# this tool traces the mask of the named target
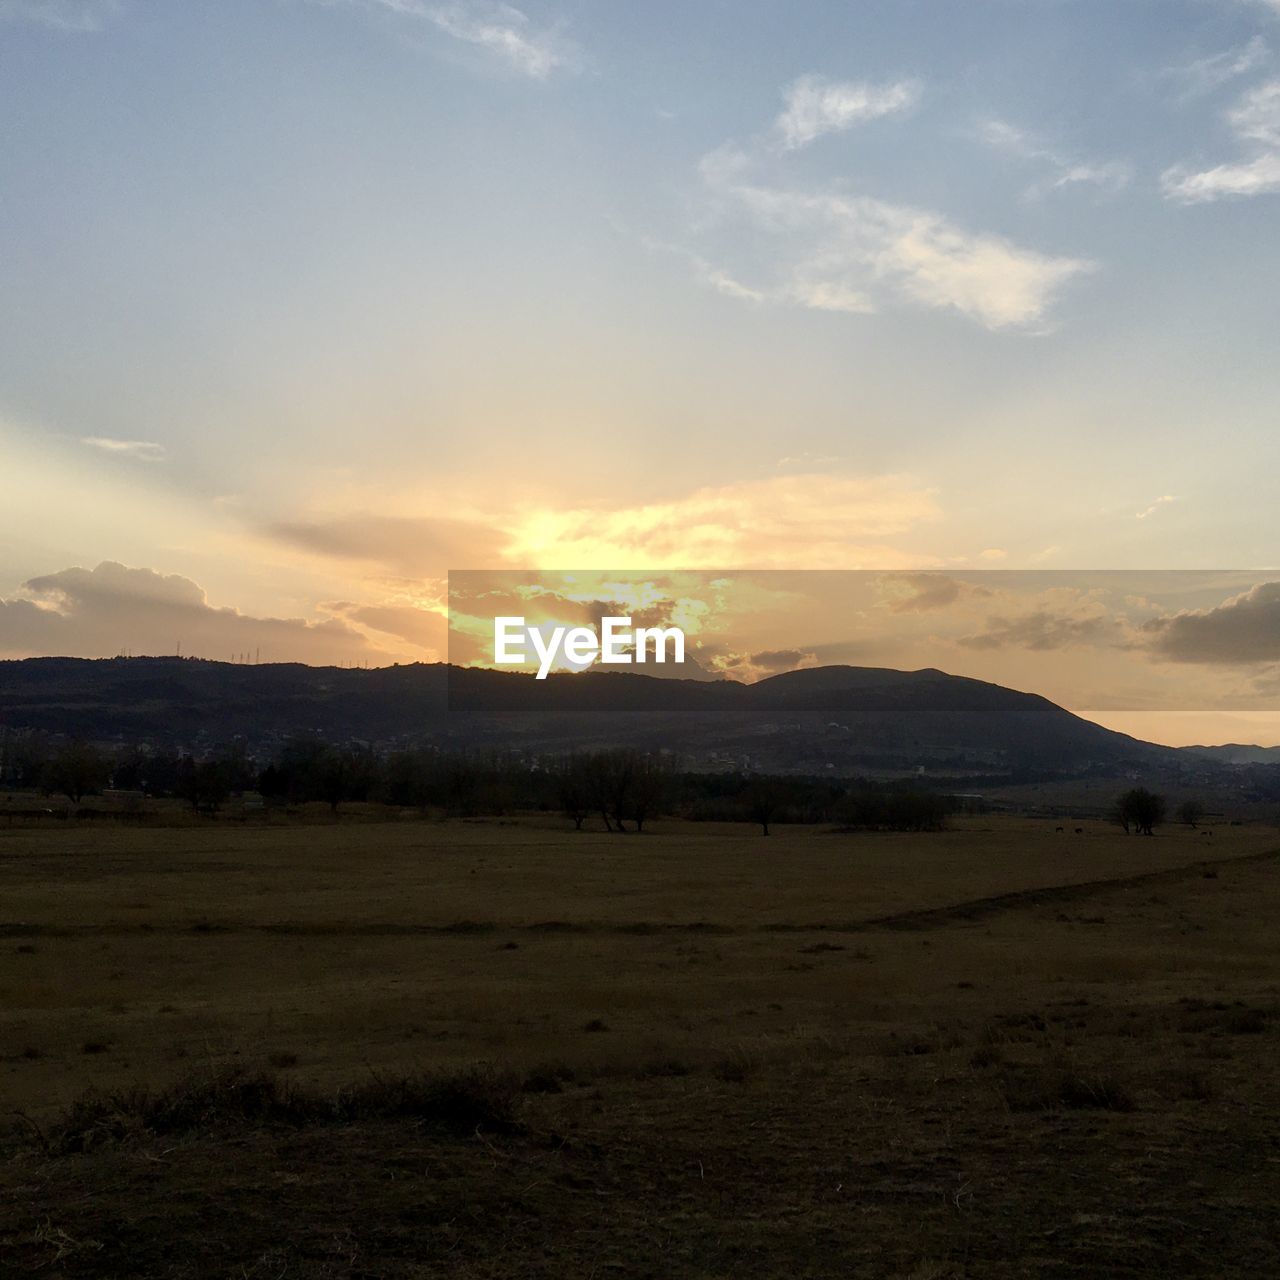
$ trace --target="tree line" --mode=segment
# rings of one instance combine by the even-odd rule
[[[127,746],[110,753],[80,741],[53,747],[37,735],[10,735],[0,740],[0,785],[66,797],[74,806],[107,789],[146,797],[183,800],[199,813],[216,814],[234,794],[257,793],[266,807],[291,807],[323,801],[336,814],[345,803],[374,804],[467,816],[497,815],[519,811],[559,812],[580,831],[589,823],[614,833],[641,832],[654,817],[676,815],[693,821],[751,822],[766,836],[778,824],[834,824],[845,830],[936,831],[956,806],[945,796],[913,785],[734,773],[699,773],[677,770],[672,756],[630,748],[595,750],[532,759],[502,752],[453,752],[424,747],[379,753],[364,745],[335,746],[315,737],[300,737],[284,744],[265,765],[254,761],[239,747],[226,747],[201,758],[173,751],[149,751]]]

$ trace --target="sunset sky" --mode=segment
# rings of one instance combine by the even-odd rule
[[[1161,678],[1135,684],[1105,654],[1098,628],[1036,632],[1040,586],[1009,598],[965,594],[957,638],[1006,622],[986,677],[1037,689],[1109,722],[1176,742],[1233,735],[1280,743],[1280,578],[1276,509],[1280,231],[1280,0],[694,0],[640,4],[455,0],[0,0],[0,655],[174,653],[380,664],[445,656],[446,571],[456,569],[939,570],[951,581],[975,570],[1234,569],[1140,608],[1108,595],[1106,645],[1143,627]],[[843,638],[793,608],[794,633],[756,647],[779,652]],[[1096,586],[1073,580],[1055,600],[1072,617]],[[1173,653],[1185,631],[1229,639]]]

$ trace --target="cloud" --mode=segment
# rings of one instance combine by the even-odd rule
[[[891,574],[880,581],[879,586],[890,611],[897,614],[926,612],[945,608],[962,598],[987,597],[992,593],[985,587],[955,579],[940,573]]]
[[[373,515],[368,513],[274,522],[260,531],[271,540],[311,554],[375,569],[384,588],[388,574],[415,580],[412,597],[393,602],[419,604],[424,581],[442,578],[448,570],[515,567],[568,570],[779,567],[888,569],[923,567],[936,563],[935,558],[904,551],[885,541],[940,517],[934,492],[908,477],[796,472],[725,485],[708,486],[659,500],[571,507],[540,505],[477,514],[473,519]]]
[[[1254,154],[1240,162],[1221,164],[1208,169],[1196,170],[1185,164],[1176,165],[1165,171],[1160,180],[1167,199],[1185,204],[1206,203],[1229,197],[1244,197],[1280,191],[1280,80],[1271,80],[1247,92],[1226,115],[1227,122],[1241,149]]]
[[[1135,513],[1135,518],[1141,520],[1145,520],[1155,513],[1163,506],[1178,501],[1177,497],[1170,495],[1162,495],[1144,509]]]
[[[1163,76],[1183,83],[1183,97],[1199,96],[1210,93],[1230,81],[1255,70],[1266,62],[1270,55],[1269,45],[1262,36],[1254,36],[1248,43],[1192,62],[1186,65],[1166,68]]]
[[[577,60],[577,48],[552,29],[536,29],[523,12],[509,5],[480,3],[470,2],[428,6],[427,16],[440,29],[454,38],[480,47],[496,55],[522,74],[537,79],[545,79],[554,72],[574,66]]]
[[[1197,173],[1177,166],[1166,171],[1162,178],[1162,186],[1168,198],[1183,204],[1206,203],[1233,196],[1247,197],[1280,191],[1280,155],[1267,152],[1246,163],[1221,165]]]
[[[1255,88],[1245,95],[1233,110],[1228,113],[1227,119],[1238,136],[1245,141],[1257,143],[1269,148],[1280,148],[1280,80],[1272,80]]]
[[[13,657],[43,654],[89,657],[112,656],[122,652],[173,654],[180,643],[184,654],[224,660],[235,654],[260,652],[264,661],[290,660],[324,664],[380,656],[363,634],[338,619],[315,623],[299,619],[260,618],[209,605],[203,590],[188,578],[104,561],[94,569],[72,568],[27,580],[20,596],[0,600],[0,654]]]
[[[1094,267],[1085,260],[1044,255],[1018,246],[999,236],[969,233],[937,213],[891,204],[874,198],[736,183],[726,191],[756,230],[773,237],[780,248],[782,280],[771,290],[774,298],[811,309],[871,314],[887,303],[907,303],[932,309],[953,310],[993,330],[1039,325],[1060,287]]]
[[[1151,650],[1155,656],[1172,662],[1247,665],[1280,661],[1280,581],[1259,584],[1213,608],[1205,610],[1189,610],[1147,621],[1139,629],[1149,637]]]
[[[309,521],[280,521],[266,526],[263,532],[272,539],[313,554],[336,559],[369,562],[401,575],[439,577],[452,567],[482,567],[496,561],[506,540],[498,529],[480,522],[444,517],[400,517],[359,513]]]
[[[821,664],[813,649],[785,648],[751,653],[738,652],[730,650],[712,653],[710,660],[710,670],[717,675],[742,683],[754,683],[785,672],[811,668]]]
[[[436,4],[428,0],[336,0],[349,4],[371,4],[406,18],[425,22],[452,38],[484,50],[517,72],[533,79],[544,80],[559,71],[576,69],[581,60],[580,48],[555,26],[538,26],[520,8],[493,0],[457,0]],[[312,0],[312,3],[330,3],[334,0]]]
[[[934,493],[905,478],[796,474],[721,486],[706,487],[680,497],[630,506],[539,509],[528,512],[510,530],[511,539],[503,554],[505,562],[550,568],[898,568],[932,563],[931,559],[902,551],[878,541],[939,517]]]
[[[360,604],[349,602],[332,602],[322,606],[330,613],[365,627],[406,641],[429,652],[433,660],[439,660],[447,648],[447,621],[440,611],[407,605],[383,604]]]
[[[769,670],[778,671],[794,669],[805,663],[811,664],[816,660],[812,651],[796,649],[779,649],[759,652],[749,655],[749,661],[752,665]]]
[[[111,19],[120,13],[123,7],[121,0],[0,0],[0,21],[33,23],[69,33],[91,33],[99,30]]]
[[[825,134],[845,131],[860,123],[908,110],[918,102],[921,95],[921,85],[916,81],[903,81],[877,86],[863,82],[835,81],[810,73],[799,78],[784,93],[785,108],[774,123],[773,132],[777,145],[784,150],[795,150],[806,146]]]
[[[1010,597],[1009,604],[1016,608],[1023,603],[1022,612],[993,615],[987,618],[979,632],[957,637],[956,643],[963,648],[976,651],[1004,649],[1021,649],[1036,652],[1045,652],[1121,639],[1121,625],[1111,614],[1107,607],[1095,594],[1071,588],[1052,588],[1041,593],[1033,607],[1025,607],[1033,602]]]
[[[695,279],[727,297],[746,302],[759,303],[767,301],[766,295],[736,279],[724,269],[716,266],[700,255],[682,246],[672,244],[646,236],[641,238],[645,247],[651,250],[676,255],[689,263]]]
[[[764,250],[766,280],[752,281],[745,272],[718,264],[704,255],[689,253],[697,277],[731,297],[839,313],[874,314],[887,305],[912,305],[956,311],[990,329],[1039,328],[1058,291],[1070,280],[1095,268],[1088,260],[1040,254],[996,235],[969,232],[939,213],[831,188],[807,188],[768,173],[779,168],[778,137],[784,153],[834,127],[847,127],[868,110],[910,100],[905,86],[875,91],[849,85],[833,87],[807,77],[796,83],[805,90],[777,121],[772,134],[748,147],[729,142],[703,155],[698,167],[713,215],[703,225],[742,224],[749,233],[744,241]]]
[[[1121,162],[1082,162],[1065,155],[1046,145],[1027,132],[1005,121],[994,118],[981,123],[978,132],[979,139],[988,147],[1022,160],[1041,164],[1051,170],[1048,177],[1031,185],[1024,193],[1025,197],[1035,199],[1052,192],[1079,185],[1091,185],[1110,192],[1118,191],[1127,185],[1131,177],[1130,166]]]
[[[81,438],[81,443],[107,453],[130,457],[141,461],[154,462],[162,460],[165,455],[164,447],[156,442],[124,440],[107,437],[90,436]]]

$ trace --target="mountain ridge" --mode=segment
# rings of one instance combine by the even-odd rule
[[[422,663],[376,668],[313,667],[298,663],[234,664],[188,657],[98,659],[42,658],[0,661],[0,730],[30,729],[100,740],[150,741],[195,749],[236,738],[267,747],[285,737],[312,732],[336,741],[361,740],[387,745],[415,742],[539,753],[622,744],[677,751],[699,765],[820,772],[834,770],[1077,773],[1175,766],[1182,753],[1104,728],[1038,695],[926,667],[915,671],[842,665],[787,671],[754,683],[659,678],[635,672],[594,670],[587,676],[558,673],[541,682],[523,673]]]

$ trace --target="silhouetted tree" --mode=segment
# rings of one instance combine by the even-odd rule
[[[173,794],[187,801],[195,812],[204,811],[213,815],[224,803],[232,792],[233,771],[231,766],[224,760],[211,760],[198,762],[188,755],[179,762],[177,782]]]
[[[745,807],[751,821],[761,826],[763,835],[767,837],[770,833],[769,826],[781,807],[782,796],[778,780],[766,777],[752,778],[743,794]]]
[[[86,794],[102,790],[109,778],[109,763],[102,754],[86,743],[76,742],[67,746],[55,754],[45,767],[43,785],[46,791],[65,795],[77,806]]]
[[[668,791],[670,779],[670,770],[660,756],[638,754],[632,751],[627,801],[630,815],[636,823],[637,833],[642,832],[647,819],[662,810]]]
[[[1152,836],[1155,827],[1164,821],[1166,814],[1166,806],[1164,798],[1145,788],[1132,788],[1119,798],[1113,811],[1113,818],[1128,832]]]
[[[1191,828],[1196,828],[1204,816],[1204,806],[1197,800],[1191,799],[1182,803],[1179,807],[1177,813],[1178,820]]]
[[[576,830],[581,831],[584,820],[592,809],[586,762],[579,756],[571,754],[559,761],[554,768],[554,773],[558,803],[564,815],[573,822]]]

